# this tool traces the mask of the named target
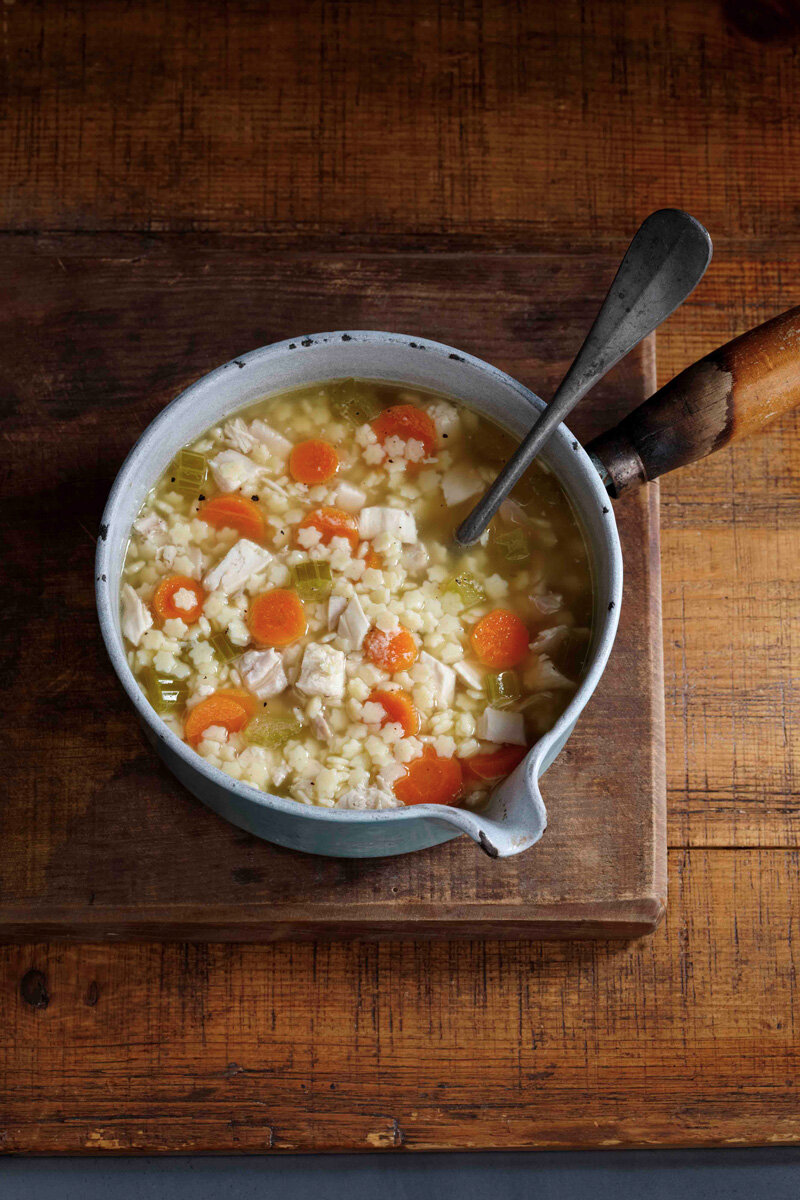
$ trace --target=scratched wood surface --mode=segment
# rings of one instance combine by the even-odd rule
[[[317,936],[635,936],[652,930],[662,915],[666,889],[662,674],[656,490],[642,491],[617,506],[629,591],[611,664],[573,739],[543,782],[550,824],[537,854],[494,863],[467,838],[415,855],[352,863],[300,855],[258,841],[203,809],[164,768],[143,735],[106,658],[92,604],[94,537],[118,464],[144,427],[186,381],[254,346],[324,328],[397,328],[465,347],[549,391],[567,363],[553,356],[553,329],[576,348],[592,318],[591,303],[565,294],[560,260],[545,256],[441,255],[328,255],[270,251],[258,240],[162,239],[106,236],[10,239],[0,242],[0,274],[16,292],[15,306],[0,317],[0,362],[6,362],[6,468],[0,487],[6,518],[5,558],[14,637],[7,652],[20,660],[8,693],[8,706],[22,714],[10,736],[5,803],[0,810],[0,937],[263,939]],[[575,431],[584,440],[631,409],[653,389],[652,346],[646,343],[599,389],[579,413]],[[613,275],[613,264],[591,256],[570,277],[581,295]],[[531,287],[538,294],[541,316],[528,319],[523,311]],[[40,594],[51,598],[49,617],[31,599]],[[47,796],[47,821],[40,820],[42,795]]]
[[[661,491],[670,899],[666,920],[653,937],[633,943],[484,943],[297,946],[8,946],[0,956],[0,1139],[9,1152],[407,1148],[787,1143],[800,1141],[796,1009],[798,894],[797,602],[800,597],[800,458],[797,417],[664,482]],[[145,3],[129,9],[89,0],[80,6],[4,4],[1,15],[8,102],[0,123],[0,223],[10,231],[254,232],[274,243],[317,240],[326,251],[542,251],[565,254],[565,278],[586,250],[617,253],[649,207],[679,203],[706,222],[716,242],[716,259],[695,298],[659,333],[658,360],[663,379],[722,341],[798,301],[798,16],[787,0],[500,4],[309,4],[307,18],[290,5]],[[570,352],[555,322],[554,357]],[[541,305],[531,292],[524,312],[541,320]]]

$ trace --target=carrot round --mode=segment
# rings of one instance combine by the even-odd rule
[[[332,507],[323,507],[318,509],[311,510],[298,525],[298,530],[306,528],[314,528],[322,534],[322,545],[328,545],[334,537],[346,538],[350,543],[354,551],[358,547],[359,540],[357,523],[352,515],[340,509]]]
[[[400,723],[406,736],[418,734],[420,726],[419,714],[411,698],[406,692],[401,690],[392,692],[379,690],[372,692],[368,702],[377,703],[385,710],[386,716],[381,722],[381,726],[390,723]]]
[[[461,793],[463,785],[461,765],[457,759],[439,757],[430,746],[426,746],[422,756],[406,765],[406,774],[394,783],[394,795],[406,806],[428,803],[439,804],[455,804]]]
[[[196,747],[206,730],[213,725],[222,726],[232,733],[241,730],[254,713],[256,706],[253,697],[238,692],[228,691],[219,691],[202,700],[190,710],[184,723],[184,734],[186,741]]]
[[[419,441],[424,449],[424,457],[429,457],[434,453],[436,446],[436,427],[430,416],[423,410],[407,404],[390,407],[381,413],[371,422],[372,428],[381,444],[384,444],[387,439],[394,436],[406,441],[413,439]]]
[[[528,652],[529,639],[528,630],[522,621],[515,613],[505,609],[495,609],[479,620],[472,630],[470,640],[477,656],[484,665],[502,670],[511,668],[519,664]]]
[[[474,755],[461,761],[465,779],[472,779],[484,781],[489,781],[502,778],[509,774],[522,760],[527,753],[527,747],[515,745],[503,745],[493,752]]]
[[[189,577],[181,575],[174,575],[162,580],[157,587],[152,600],[152,606],[157,618],[161,621],[180,618],[188,625],[197,621],[202,614],[206,593],[200,584]],[[189,608],[182,607],[175,602],[175,597],[182,591],[191,592],[194,602]]]
[[[319,439],[310,439],[297,444],[292,449],[289,459],[289,470],[292,478],[298,482],[311,485],[327,482],[335,476],[339,469],[340,461],[335,447],[329,442]]]
[[[288,589],[274,589],[257,597],[251,604],[248,615],[248,626],[254,638],[259,644],[270,647],[285,646],[297,640],[306,632],[307,624],[304,606],[296,592]]]
[[[374,626],[367,634],[363,644],[364,654],[371,662],[387,672],[393,673],[407,669],[416,660],[418,653],[417,645],[411,633],[404,626],[400,626],[389,634]]]
[[[197,517],[216,529],[232,528],[243,536],[255,541],[262,541],[269,529],[260,508],[253,500],[239,494],[219,495],[200,504]]]

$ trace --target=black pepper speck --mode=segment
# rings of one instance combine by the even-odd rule
[[[353,339],[347,334],[343,334],[341,340],[344,342],[348,342]]]

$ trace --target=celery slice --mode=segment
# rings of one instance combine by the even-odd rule
[[[183,449],[178,454],[172,463],[169,470],[171,487],[176,491],[188,496],[195,496],[202,488],[206,482],[208,474],[208,466],[207,459],[203,455]]]
[[[468,572],[463,572],[449,579],[442,589],[445,592],[456,592],[466,608],[470,608],[486,600],[486,592],[478,580]]]
[[[495,536],[495,544],[502,555],[510,563],[520,563],[528,561],[531,555],[531,545],[529,537],[522,529],[517,528]]]
[[[163,714],[184,705],[188,697],[188,685],[183,681],[158,671],[152,667],[148,667],[143,674],[146,693],[151,705],[158,714]]]
[[[301,599],[312,600],[321,600],[328,596],[332,587],[332,577],[331,568],[328,562],[312,560],[304,560],[291,567],[292,582]]]
[[[277,716],[266,713],[262,713],[253,718],[245,728],[244,735],[247,741],[251,744],[268,749],[280,749],[291,739],[299,736],[303,728],[302,722],[294,718]]]
[[[375,387],[368,383],[354,379],[345,379],[334,383],[329,389],[329,400],[331,409],[335,416],[357,426],[370,421],[382,410]]]
[[[487,675],[484,681],[485,690],[491,706],[497,708],[504,708],[509,706],[519,699],[521,692],[519,676],[512,670],[506,670],[498,673]]]
[[[224,665],[228,665],[235,661],[243,652],[243,648],[235,645],[231,642],[227,633],[223,631],[214,633],[209,636],[208,641],[212,648],[217,659]]]

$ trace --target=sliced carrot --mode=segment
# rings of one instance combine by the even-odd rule
[[[306,632],[307,622],[303,604],[296,592],[288,589],[274,589],[257,597],[250,606],[248,617],[248,625],[255,640],[262,645],[272,647],[288,645],[302,636]]]
[[[298,525],[297,529],[312,528],[316,529],[322,534],[322,544],[327,546],[334,537],[347,538],[354,551],[359,544],[358,528],[354,517],[343,510],[332,507],[323,507],[309,512]]]
[[[152,606],[157,618],[161,621],[181,618],[187,625],[196,622],[202,614],[206,593],[199,583],[187,576],[175,575],[162,580],[157,587],[152,600]],[[191,592],[195,602],[188,608],[182,607],[175,602],[176,595],[182,591]]]
[[[419,714],[410,696],[404,691],[400,690],[391,692],[382,690],[371,693],[368,702],[377,703],[385,710],[386,716],[381,722],[382,726],[388,723],[401,723],[405,736],[414,735],[419,732],[420,724]]]
[[[237,494],[218,496],[202,503],[198,511],[198,518],[216,529],[232,528],[243,536],[255,541],[262,541],[270,530],[258,505],[250,498]]]
[[[384,410],[371,422],[372,428],[382,446],[387,439],[394,436],[406,441],[413,439],[419,441],[424,449],[424,457],[429,457],[434,453],[436,446],[436,427],[430,416],[424,411],[412,405],[397,405]]]
[[[194,746],[198,744],[206,730],[213,725],[223,726],[231,733],[241,730],[254,713],[256,706],[254,698],[243,693],[228,691],[219,691],[202,700],[188,712],[184,725],[184,735],[187,742]]]
[[[381,556],[371,547],[369,547],[364,560],[367,568],[381,569],[383,561]]]
[[[529,638],[528,630],[522,621],[515,613],[505,609],[495,609],[479,620],[471,632],[471,642],[477,656],[483,664],[498,669],[507,669],[518,665],[528,652]]]
[[[461,761],[465,779],[488,781],[502,778],[509,774],[527,754],[527,747],[515,745],[504,745],[492,752],[474,755]]]
[[[461,794],[463,783],[461,765],[457,759],[439,757],[430,746],[426,746],[422,756],[406,765],[406,774],[394,783],[394,795],[406,806],[428,803],[439,804],[455,804]]]
[[[310,439],[297,444],[292,449],[289,459],[289,472],[297,482],[310,485],[327,482],[335,476],[339,468],[340,462],[337,451],[331,443],[320,439]]]
[[[387,633],[375,627],[370,630],[363,643],[364,654],[374,664],[391,673],[407,669],[417,659],[418,647],[411,633],[400,625],[397,630]]]

